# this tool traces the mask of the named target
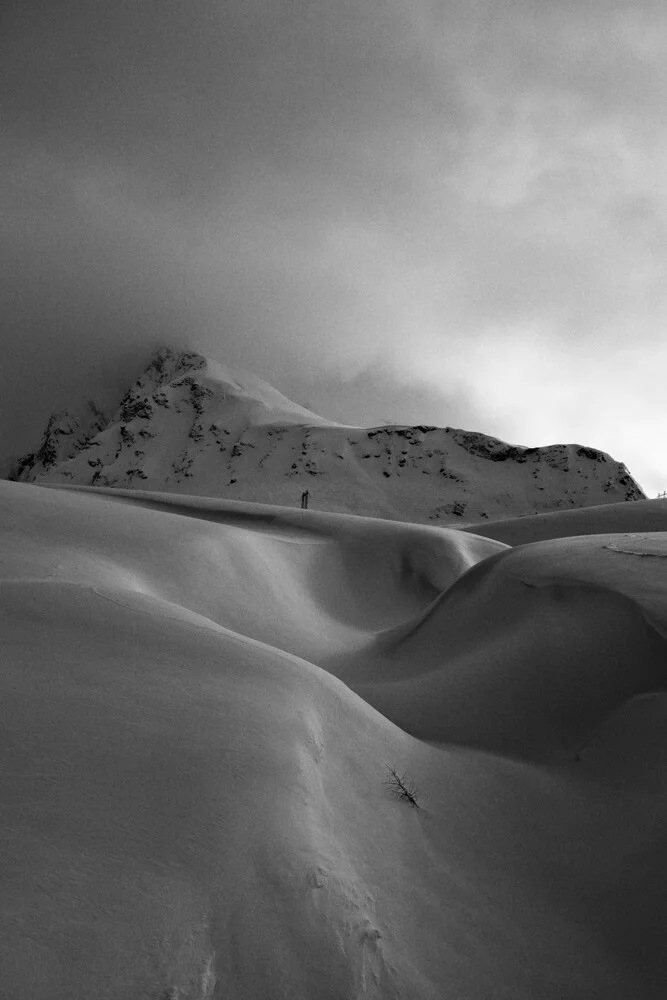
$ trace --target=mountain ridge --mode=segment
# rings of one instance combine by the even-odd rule
[[[7,478],[18,481],[148,489],[295,506],[307,490],[311,504],[319,509],[416,522],[452,525],[646,498],[624,465],[600,450],[577,444],[522,447],[479,432],[429,425],[382,425],[365,429],[328,420],[294,402],[254,374],[229,367],[191,351],[161,348],[122,398],[115,413],[107,417],[92,402],[77,413],[65,411],[51,417],[39,448],[21,459]]]

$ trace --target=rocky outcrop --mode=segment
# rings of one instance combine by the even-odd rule
[[[11,480],[34,481],[67,462],[88,445],[91,440],[107,426],[109,420],[93,401],[88,401],[78,414],[66,409],[52,415],[47,424],[41,443],[36,451],[28,453],[17,460],[7,478]]]

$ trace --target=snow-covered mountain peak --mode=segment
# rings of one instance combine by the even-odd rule
[[[601,451],[573,444],[523,448],[478,432],[422,425],[364,428],[333,423],[292,401],[262,379],[190,351],[161,348],[126,394],[110,421],[91,408],[84,420],[62,413],[51,418],[39,449],[21,460],[10,479],[145,489],[298,506],[305,492],[312,508],[408,521],[460,525],[487,520],[643,498],[644,494],[625,467]]]
[[[156,396],[157,405],[164,405],[164,400],[169,398],[169,388],[176,390],[188,387],[190,394],[201,399],[212,398],[221,403],[242,405],[248,424],[264,424],[276,422],[316,425],[342,426],[326,419],[287,398],[274,387],[251,372],[227,365],[194,352],[162,347],[155,354],[146,369],[124,397],[118,414],[121,420],[131,419],[134,407],[145,410],[140,401],[146,401],[150,395]]]

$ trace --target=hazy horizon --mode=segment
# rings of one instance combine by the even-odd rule
[[[6,154],[0,165],[3,257],[0,457],[34,448],[50,412],[91,396],[105,403],[127,387],[159,344],[181,346],[249,369],[315,412],[353,424],[426,423],[466,427],[526,446],[573,442],[602,449],[624,463],[649,496],[667,489],[665,364],[667,198],[664,193],[667,15],[657,3],[592,2],[576,10],[563,3],[459,4],[412,0],[295,4],[198,0],[157,10],[123,0],[112,6],[75,0],[44,5],[28,0],[5,13],[0,47]]]

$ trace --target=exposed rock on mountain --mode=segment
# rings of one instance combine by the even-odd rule
[[[50,417],[40,446],[36,452],[30,453],[20,458],[8,478],[25,481],[36,481],[72,458],[106,427],[109,421],[93,401],[89,400],[80,412],[73,412],[68,409],[55,413]]]
[[[603,452],[573,444],[533,448],[518,447],[480,433],[424,425],[359,428],[331,422],[287,399],[271,385],[248,373],[239,373],[197,354],[163,348],[123,398],[116,413],[108,421],[91,403],[83,418],[64,413],[51,418],[38,451],[21,459],[11,478],[19,481],[129,487],[298,506],[302,492],[308,491],[311,508],[417,522],[455,524],[644,498],[643,492],[624,466]]]

